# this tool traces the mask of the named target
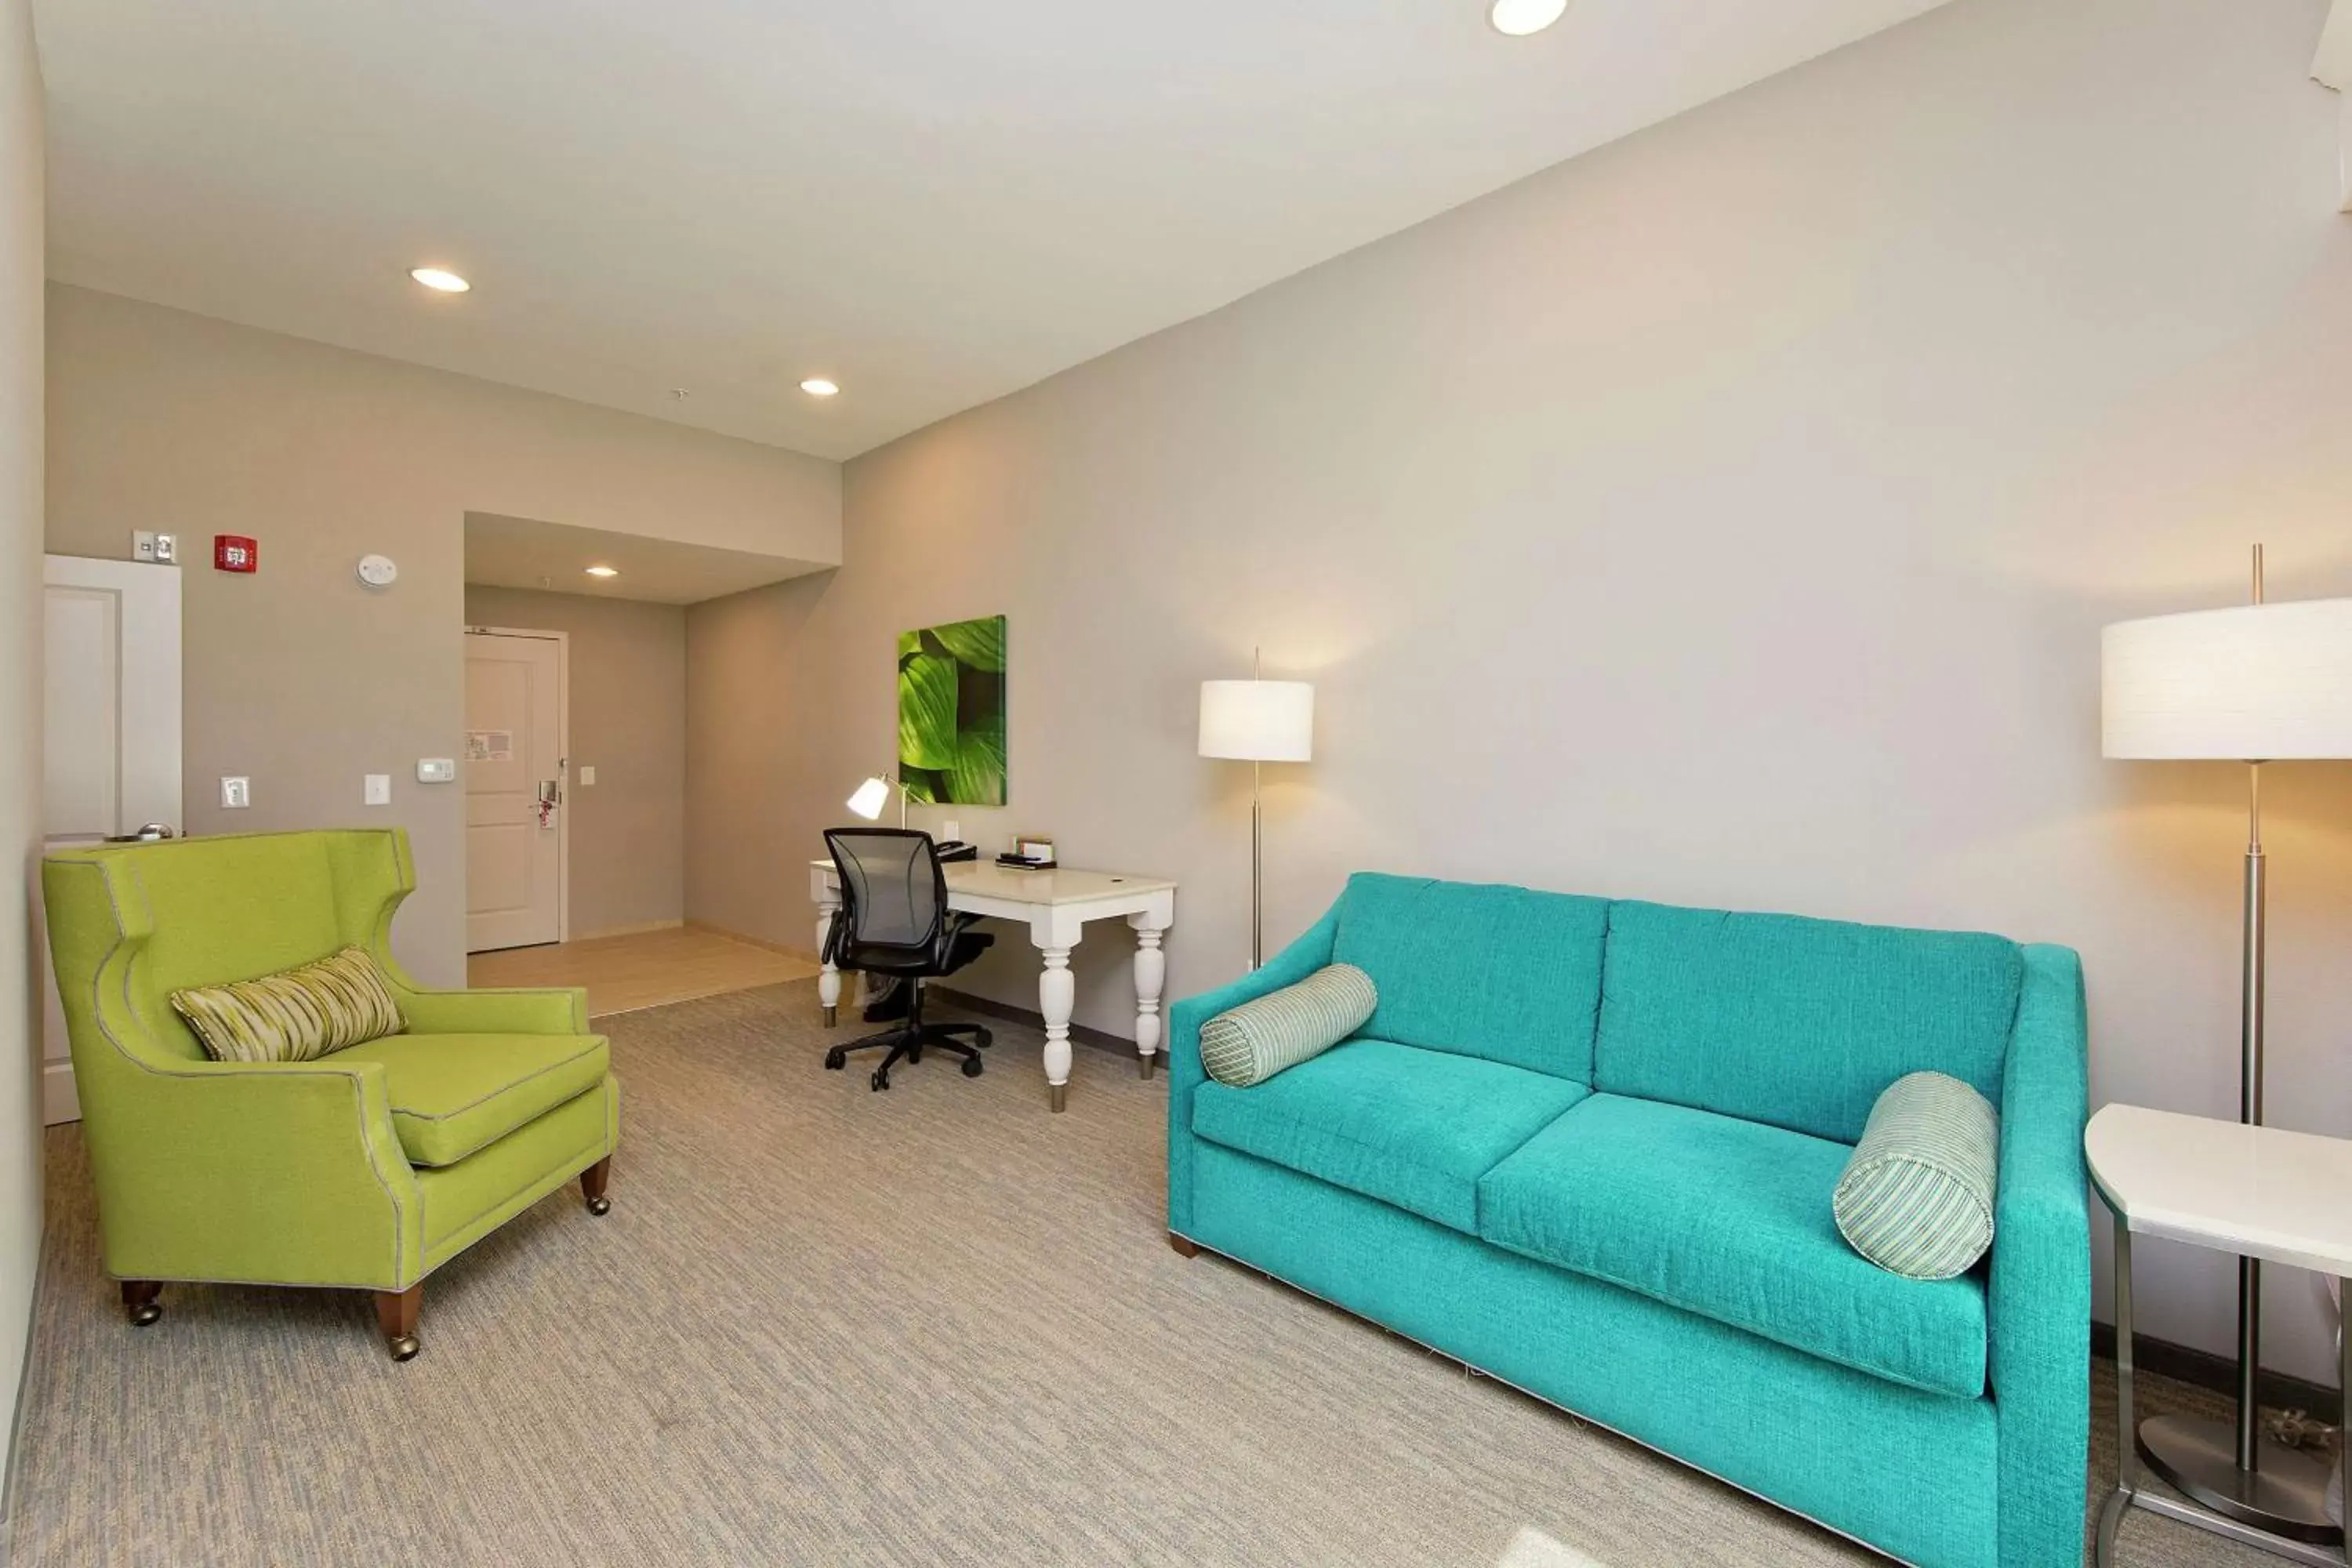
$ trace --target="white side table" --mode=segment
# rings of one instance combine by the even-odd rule
[[[2252,1527],[2218,1510],[2146,1490],[2134,1411],[2130,1247],[2133,1235],[2151,1236],[2339,1277],[2352,1276],[2352,1142],[2123,1105],[2108,1105],[2093,1116],[2085,1131],[2085,1154],[2092,1180],[2115,1217],[2119,1460],[2118,1484],[2102,1510],[2095,1541],[2098,1568],[2111,1564],[2116,1532],[2126,1508],[2136,1505],[2298,1562],[2342,1568],[2347,1558],[2332,1544],[2294,1540]],[[2242,1475],[2249,1500],[2274,1481],[2309,1486],[2311,1476],[2273,1478],[2260,1469]],[[2339,1384],[2352,1391],[2352,1334],[2339,1353]],[[2352,1443],[2347,1443],[2339,1460],[2352,1496]],[[2315,1471],[2324,1487],[2326,1471],[2302,1455],[2280,1455]]]

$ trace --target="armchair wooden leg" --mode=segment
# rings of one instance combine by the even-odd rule
[[[1168,1233],[1168,1239],[1171,1248],[1181,1256],[1189,1258],[1196,1257],[1200,1249],[1197,1244],[1188,1238],[1171,1231]]]
[[[121,1297],[131,1325],[144,1327],[160,1321],[163,1312],[160,1301],[161,1283],[153,1281],[124,1280],[121,1282]]]
[[[375,1291],[374,1300],[381,1331],[394,1362],[405,1362],[415,1357],[421,1346],[417,1332],[421,1311],[422,1281],[403,1291]]]
[[[611,1167],[611,1156],[607,1155],[583,1172],[580,1178],[581,1185],[587,1209],[592,1215],[600,1216],[609,1212],[611,1203],[605,1193]]]

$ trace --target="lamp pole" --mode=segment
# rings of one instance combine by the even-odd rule
[[[1251,837],[1252,898],[1251,954],[1250,967],[1253,972],[1262,967],[1262,844],[1261,761],[1253,758]],[[1253,647],[1253,680],[1262,679],[1262,648]]]

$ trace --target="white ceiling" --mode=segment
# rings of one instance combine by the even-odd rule
[[[791,558],[483,512],[468,512],[464,522],[464,566],[467,584],[681,605],[697,603],[824,569],[824,564]],[[602,564],[616,568],[616,577],[588,576],[586,567]]]
[[[1197,0],[1176,5],[1034,0],[35,0],[49,102],[51,275],[97,289],[835,458],[846,457],[1192,316],[1599,144],[1928,9],[1939,0],[1581,0],[1547,34],[1507,40],[1485,25],[1484,0]],[[404,274],[430,262],[472,278],[471,295],[430,296]],[[812,374],[839,380],[843,395],[819,404],[796,389]]]

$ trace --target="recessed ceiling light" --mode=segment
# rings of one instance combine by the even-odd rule
[[[1559,20],[1567,9],[1568,0],[1494,0],[1489,9],[1489,20],[1496,30],[1507,36],[1523,37],[1542,31]]]
[[[466,279],[453,272],[439,268],[423,267],[412,269],[410,275],[414,280],[429,289],[445,293],[462,293],[469,290],[471,285]]]
[[[803,381],[800,384],[802,390],[812,395],[821,397],[830,397],[837,395],[840,389],[836,384],[830,380],[819,377],[814,377]]]
[[[597,564],[584,568],[586,574],[600,578],[611,578],[619,575],[617,569],[606,564]]]

